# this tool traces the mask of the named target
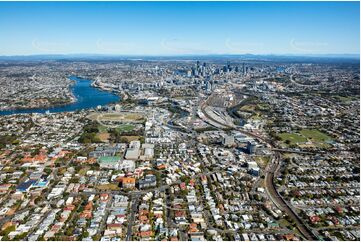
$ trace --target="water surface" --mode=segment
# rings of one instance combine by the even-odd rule
[[[5,115],[27,113],[44,113],[48,111],[52,113],[53,112],[67,112],[80,110],[85,109],[95,108],[99,105],[103,106],[120,100],[120,97],[113,93],[101,90],[97,88],[90,86],[92,81],[87,79],[82,79],[71,75],[70,79],[75,81],[75,84],[71,88],[72,93],[77,98],[76,102],[59,106],[44,108],[21,109],[0,111],[0,115]]]

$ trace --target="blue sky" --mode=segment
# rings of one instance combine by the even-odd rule
[[[0,55],[61,54],[75,54],[79,53],[102,54],[147,55],[220,54],[331,54],[359,53],[360,19],[359,2],[0,2]]]

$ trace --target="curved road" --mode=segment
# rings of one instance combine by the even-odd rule
[[[317,239],[317,238],[312,231],[297,214],[295,211],[290,208],[290,207],[283,198],[278,192],[277,190],[274,182],[275,174],[279,167],[279,163],[280,157],[279,153],[276,153],[274,162],[271,163],[271,165],[267,171],[265,177],[265,183],[267,191],[271,198],[271,199],[276,205],[278,207],[286,213],[296,224],[296,226],[301,233],[307,240],[312,240],[310,241]]]
[[[264,171],[266,172],[265,177],[265,182],[267,191],[270,196],[272,201],[282,210],[295,222],[296,226],[302,235],[308,240],[314,240],[318,238],[316,237],[312,231],[296,213],[290,207],[278,192],[274,183],[274,176],[277,169],[279,165],[280,156],[279,152],[274,151],[274,158],[272,164]],[[250,132],[245,131],[237,127],[236,129],[240,132],[259,140],[271,148],[274,148],[272,144],[264,138]],[[201,110],[207,118],[225,127],[229,128],[233,128],[235,127],[230,127],[218,122],[207,115],[204,111],[204,107],[207,102],[201,104]]]

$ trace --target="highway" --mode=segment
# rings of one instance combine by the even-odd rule
[[[274,155],[272,161],[265,170],[265,183],[266,189],[273,203],[283,211],[295,222],[296,226],[302,235],[308,240],[314,240],[318,238],[312,231],[297,214],[279,194],[276,187],[274,183],[274,178],[276,171],[279,167],[280,163],[280,154],[278,150],[274,150]],[[269,141],[262,137],[251,132],[245,131],[238,127],[236,128],[227,126],[223,124],[218,123],[226,128],[235,129],[240,132],[244,134],[254,138],[265,144],[272,149],[274,149],[273,145]],[[206,103],[201,104],[201,110],[207,118],[214,122],[218,122],[213,119],[204,112],[204,110]]]
[[[317,87],[321,84],[307,84],[309,85],[299,83],[297,82],[296,81],[293,76],[293,74],[291,74],[290,77],[290,82],[297,86],[304,87]]]

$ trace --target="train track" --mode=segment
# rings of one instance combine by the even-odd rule
[[[297,214],[288,204],[278,192],[275,185],[274,180],[274,176],[280,161],[280,154],[278,151],[274,151],[274,155],[273,160],[275,161],[268,170],[266,168],[265,182],[266,188],[270,196],[272,201],[292,219],[295,223],[297,228],[303,236],[308,240],[312,241],[318,239],[316,235],[313,232],[304,222]],[[227,127],[229,128],[238,130],[240,132],[257,139],[261,142],[265,144],[269,147],[274,148],[270,142],[264,138],[250,132],[245,131],[239,128]],[[226,126],[218,122],[205,114],[207,118],[221,125]],[[201,109],[203,113],[205,108],[206,102],[201,105]]]

